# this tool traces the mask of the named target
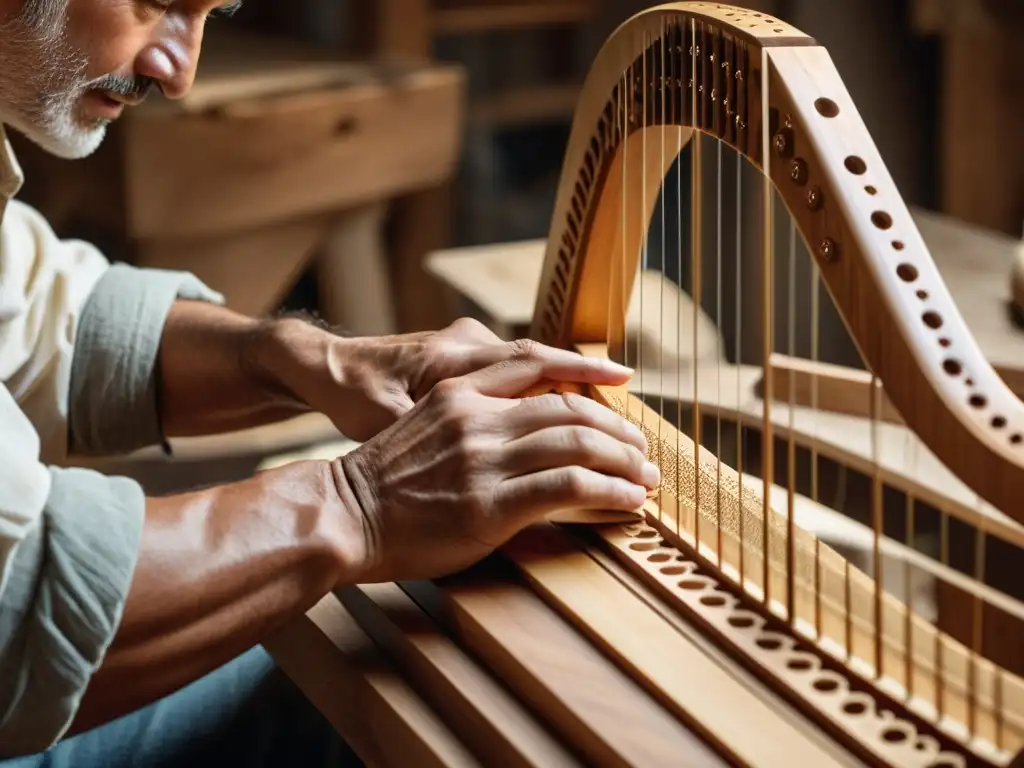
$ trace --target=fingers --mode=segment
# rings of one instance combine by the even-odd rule
[[[542,518],[556,512],[577,509],[591,509],[611,511],[631,512],[642,507],[646,499],[646,488],[619,477],[606,475],[584,467],[572,466],[547,470],[506,480],[499,484],[495,490],[495,503],[499,514],[524,522]]]
[[[508,411],[506,423],[510,438],[518,438],[545,428],[561,426],[580,426],[602,431],[619,441],[633,446],[646,456],[649,449],[648,442],[639,427],[610,409],[585,396],[573,394],[551,394],[521,401],[515,408]]]
[[[493,397],[515,397],[545,379],[577,383],[614,386],[626,383],[632,374],[632,370],[602,358],[587,358],[573,352],[549,347],[530,341],[513,342],[505,348],[505,358],[461,378],[461,382],[482,394]]]
[[[576,466],[619,477],[652,490],[660,485],[660,472],[636,446],[625,443],[604,432],[581,426],[568,426],[543,429],[509,443],[503,451],[503,464],[509,476],[518,476],[571,466]]]

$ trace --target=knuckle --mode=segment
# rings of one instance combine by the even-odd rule
[[[631,445],[626,445],[625,448],[627,456],[627,461],[629,468],[635,472],[640,472],[646,464],[647,460],[646,456],[637,448]]]
[[[531,339],[522,338],[507,343],[511,351],[512,359],[519,360],[532,360],[539,356],[541,347],[537,342]]]
[[[601,448],[600,441],[597,434],[591,429],[584,427],[572,427],[568,429],[566,438],[570,448],[577,454],[588,457],[599,453]]]
[[[473,318],[464,316],[457,319],[449,325],[449,329],[456,332],[476,331],[485,330],[487,326]]]
[[[567,497],[571,499],[581,499],[587,496],[590,489],[590,475],[581,467],[569,467],[565,474],[564,487]]]
[[[464,401],[466,392],[462,381],[458,379],[446,379],[435,384],[431,392],[431,396],[433,400],[446,409],[454,408]]]

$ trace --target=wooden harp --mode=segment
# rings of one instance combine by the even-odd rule
[[[662,4],[632,17],[614,32],[593,63],[575,114],[557,197],[531,334],[541,342],[613,358],[636,368],[630,387],[586,392],[642,426],[663,473],[663,486],[632,522],[532,528],[475,571],[432,583],[345,590],[340,599],[402,664],[482,764],[833,766],[862,764],[922,768],[1012,765],[1024,744],[1024,683],[1017,668],[985,654],[987,619],[994,611],[1012,624],[1024,616],[1019,600],[987,583],[984,558],[992,541],[1013,549],[1024,545],[1024,407],[985,360],[964,324],[828,52],[782,19],[711,1]],[[422,638],[435,631],[469,654],[477,672],[518,702],[515,717],[470,694],[467,667],[443,666]],[[945,631],[913,595],[914,576],[950,586],[962,599],[965,631]],[[832,368],[819,355],[817,323],[832,306],[864,364],[862,370]],[[388,599],[420,606],[430,619],[403,633],[382,629]],[[864,567],[815,532],[830,514],[868,556]],[[862,478],[861,508],[847,515],[835,486],[846,473]],[[701,313],[711,318],[726,351],[703,342]],[[666,299],[677,289],[647,277],[674,271],[669,281],[690,296],[690,304]],[[680,725],[698,738],[687,751],[673,729]],[[954,547],[973,555],[954,564]],[[721,211],[740,212],[724,227]],[[663,216],[677,199],[676,218]]]

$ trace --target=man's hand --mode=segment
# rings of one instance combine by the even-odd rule
[[[339,493],[346,508],[356,510],[363,531],[351,560],[362,564],[354,576],[360,583],[436,577],[460,570],[487,556],[523,528],[553,512],[569,509],[637,510],[660,479],[658,469],[646,460],[647,442],[637,427],[594,401],[577,395],[547,395],[516,400],[516,395],[543,380],[600,384],[623,378],[620,369],[567,352],[546,349],[532,355],[515,355],[469,374],[437,383],[406,415],[352,453],[333,462]],[[485,353],[471,352],[463,360],[484,359]]]
[[[278,366],[278,377],[293,395],[311,408],[328,416],[343,434],[363,443],[388,427],[409,410],[440,382],[465,375],[502,362],[527,361],[550,363],[567,360],[565,352],[528,341],[504,342],[480,323],[469,319],[460,319],[443,331],[370,338],[339,338],[305,324],[281,325],[281,346],[296,363]],[[605,370],[600,383],[614,386],[625,383],[631,373],[628,369],[617,366]],[[318,342],[312,343],[312,333],[322,334]]]

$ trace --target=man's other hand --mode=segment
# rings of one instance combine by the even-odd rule
[[[460,319],[442,331],[367,338],[340,338],[295,320],[293,325],[281,325],[281,346],[297,364],[277,366],[277,377],[302,403],[328,416],[344,435],[363,443],[395,422],[428,394],[439,382],[459,377],[502,363],[528,363],[534,365],[558,365],[570,360],[565,381],[611,385],[626,384],[631,373],[629,369],[596,361],[586,361],[577,355],[529,341],[504,342],[476,320]]]
[[[470,373],[438,382],[407,414],[353,452],[332,463],[340,497],[346,508],[354,509],[363,533],[354,540],[359,551],[350,553],[360,583],[434,577],[453,572],[477,562],[527,526],[553,512],[569,509],[637,510],[660,480],[657,468],[646,459],[646,439],[634,424],[584,396],[552,394],[518,399],[516,395],[544,380],[601,383],[624,376],[616,367],[559,350],[540,348],[525,354],[519,351]],[[461,364],[468,367],[494,350],[462,349]]]

